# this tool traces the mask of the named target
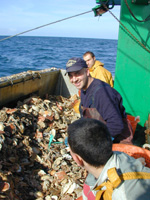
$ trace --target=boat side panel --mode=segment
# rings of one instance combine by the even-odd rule
[[[38,77],[29,76],[25,79],[18,79],[14,81],[10,84],[10,82],[3,84],[0,85],[0,106],[2,106],[9,103],[10,102],[17,100],[20,98],[22,98],[28,95],[35,94],[41,96],[39,97],[43,97],[46,94],[52,94],[52,96],[55,92],[56,87],[58,82],[58,78],[60,73],[60,71],[51,71],[53,72],[40,73],[40,76]]]

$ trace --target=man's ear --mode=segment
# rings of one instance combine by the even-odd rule
[[[83,161],[83,159],[78,155],[76,154],[75,153],[73,158],[78,165],[82,167],[84,166]]]
[[[70,152],[74,160],[79,166],[83,167],[84,166],[83,161],[83,160],[80,156],[75,153],[73,153],[70,149]]]

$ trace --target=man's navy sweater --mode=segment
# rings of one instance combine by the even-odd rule
[[[126,115],[124,106],[122,104],[122,98],[120,94],[113,88],[112,88],[106,83],[100,80],[96,79],[95,78],[86,91],[82,90],[81,91],[81,106],[88,108],[95,107],[97,110],[106,122],[106,124],[111,134],[111,136],[115,138],[115,137],[121,133],[124,127],[123,120],[123,118],[126,118]]]

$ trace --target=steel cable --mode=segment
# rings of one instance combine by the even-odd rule
[[[92,12],[92,10],[88,11],[78,14],[68,17],[64,18],[60,20],[55,21],[44,25],[39,26],[35,28],[31,29],[28,30],[14,35],[1,39],[0,42],[13,37],[18,36],[20,35],[34,30],[45,27],[46,26],[47,26],[57,23],[67,20],[72,18],[86,14]]]

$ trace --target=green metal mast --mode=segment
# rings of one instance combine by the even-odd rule
[[[128,114],[135,116],[140,116],[140,125],[143,126],[147,119],[150,112],[150,0],[96,0],[96,4],[100,4],[93,9],[95,16],[101,15],[106,12],[112,8],[116,5],[121,5],[119,32],[116,64],[114,88],[119,91],[123,98],[123,103],[125,107]],[[112,6],[110,9],[110,4]]]
[[[120,92],[123,98],[123,102],[127,112],[134,116],[140,116],[140,125],[143,126],[148,117],[148,115],[150,112],[150,5],[148,1],[138,0],[122,0],[121,7],[120,20],[122,24],[120,24],[119,31],[118,43],[115,76],[115,82],[114,86],[116,90]]]

